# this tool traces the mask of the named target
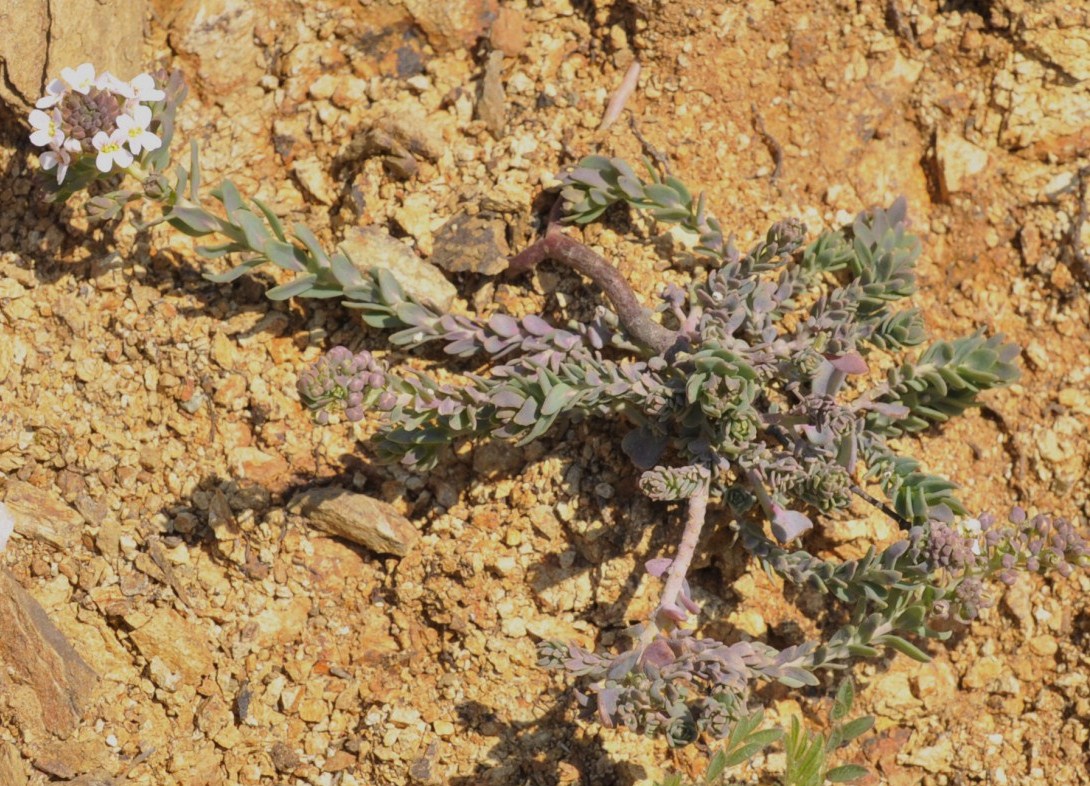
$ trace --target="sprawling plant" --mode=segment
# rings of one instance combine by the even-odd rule
[[[647,561],[646,570],[663,581],[659,604],[621,652],[597,653],[560,641],[541,645],[541,664],[581,679],[581,699],[605,723],[663,735],[675,746],[689,743],[702,733],[725,738],[750,712],[746,701],[754,684],[769,680],[793,687],[818,684],[817,672],[892,649],[925,661],[913,638],[943,638],[932,625],[937,616],[969,620],[988,602],[983,582],[993,576],[1012,582],[1016,570],[1067,572],[1088,560],[1086,542],[1068,521],[1014,511],[1002,526],[987,516],[969,519],[953,484],[897,450],[891,439],[931,428],[977,404],[979,394],[1015,379],[1017,347],[981,333],[926,345],[921,313],[903,303],[914,291],[919,242],[907,229],[905,201],[862,214],[846,229],[824,232],[809,244],[799,221],[780,221],[748,252],[738,250],[706,208],[680,181],[651,169],[643,178],[621,160],[591,155],[569,172],[540,238],[510,261],[512,275],[550,259],[586,275],[609,299],[592,321],[557,325],[538,315],[454,315],[411,297],[388,270],[361,271],[342,249],[329,253],[301,223],[287,231],[267,204],[244,200],[230,180],[202,195],[197,151],[169,177],[166,149],[147,148],[124,170],[142,185],[98,195],[90,204],[97,217],[117,216],[126,202],[141,197],[161,204],[163,220],[188,234],[213,241],[197,250],[208,258],[242,254],[237,267],[208,277],[225,283],[269,261],[294,276],[266,293],[271,298],[338,298],[403,348],[437,345],[450,356],[477,358],[488,370],[445,384],[420,371],[396,371],[367,353],[335,348],[299,377],[299,393],[324,423],[332,412],[357,421],[373,410],[384,414],[373,443],[379,456],[427,471],[457,439],[492,437],[528,443],[566,419],[588,417],[624,421],[627,430],[620,446],[642,474],[638,485],[652,499],[685,507],[684,523],[674,554]],[[725,643],[697,635],[687,574],[710,505],[729,511],[737,545],[785,580],[845,603],[847,622],[828,639],[778,649],[760,642]],[[690,234],[705,271],[686,288],[666,286],[655,309],[645,308],[617,268],[564,230],[599,219],[617,204],[642,211],[660,225],[675,224]],[[860,499],[899,522],[904,538],[845,563],[825,560],[805,551],[806,534]],[[164,93],[147,128],[169,141],[173,115],[185,87],[177,77],[158,81]],[[69,161],[81,178],[57,191],[61,199],[103,172]],[[899,359],[883,377],[873,374],[867,360],[874,352]]]

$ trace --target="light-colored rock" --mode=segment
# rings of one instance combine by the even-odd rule
[[[0,501],[4,502],[14,518],[14,531],[23,537],[42,541],[62,550],[70,549],[78,542],[84,522],[83,517],[75,510],[49,493],[28,483],[11,478],[0,477]]]
[[[285,460],[279,455],[266,453],[257,448],[251,446],[235,448],[230,453],[230,460],[239,477],[255,482],[265,487],[270,488],[284,483],[290,468]]]
[[[938,773],[947,771],[954,754],[952,743],[949,737],[945,736],[936,743],[936,744],[918,749],[898,758],[901,763],[922,768],[932,773]]]
[[[0,782],[8,786],[26,786],[29,782],[27,776],[27,769],[16,747],[7,741],[0,740]]]
[[[882,714],[894,719],[900,719],[913,716],[921,706],[921,702],[914,696],[909,683],[908,674],[895,672],[883,676],[874,687],[874,705]]]
[[[385,502],[337,487],[327,487],[303,491],[291,500],[288,510],[304,517],[314,527],[324,532],[358,543],[377,553],[405,556],[420,535],[411,522]]]
[[[948,194],[964,191],[970,186],[972,179],[986,169],[989,159],[987,151],[968,141],[955,133],[943,131],[936,134],[935,151],[943,191]]]
[[[983,656],[974,662],[962,679],[963,687],[977,690],[985,688],[995,682],[1000,676],[1004,670],[1004,665],[1002,660],[994,656]]]
[[[308,158],[294,161],[291,167],[292,172],[309,195],[321,204],[332,205],[336,198],[333,190],[331,181],[326,171],[319,162],[314,159]]]
[[[487,31],[497,15],[498,0],[404,0],[404,5],[409,11],[417,25],[423,30],[429,42],[438,52],[443,53],[471,47]]]
[[[0,570],[0,715],[12,718],[26,740],[33,740],[48,733],[64,739],[74,732],[93,697],[97,676],[53,624],[44,610],[7,571]]]
[[[522,13],[517,9],[506,7],[498,8],[496,17],[489,32],[489,40],[493,47],[509,57],[517,57],[525,49],[527,42],[526,21]]]
[[[361,273],[380,267],[389,270],[408,293],[418,300],[431,303],[445,311],[449,309],[457,292],[455,288],[436,267],[420,259],[408,246],[376,227],[365,227],[349,229],[340,247]]]
[[[1045,2],[1037,9],[1027,14],[1026,24],[1021,26],[1020,37],[1036,53],[1049,63],[1059,68],[1076,81],[1082,82],[1090,79],[1090,18],[1083,11],[1083,24],[1077,24],[1074,18],[1068,19],[1068,23],[1060,26],[1055,22],[1075,10],[1068,0],[1061,2]]]
[[[145,0],[0,0],[0,103],[8,104],[18,116],[27,114],[49,81],[60,76],[60,69],[91,62],[98,71],[107,70],[123,79],[130,79],[142,70],[142,45],[146,8]]]
[[[175,11],[170,23],[169,39],[174,52],[186,66],[187,73],[192,74],[191,84],[199,84],[202,90],[213,96],[229,96],[242,88],[257,86],[265,71],[260,65],[260,51],[253,40],[258,6],[245,0],[185,0]]]
[[[951,665],[943,660],[934,660],[918,667],[912,681],[914,685],[916,697],[920,699],[928,709],[933,710],[946,705],[957,690],[957,677]]]
[[[130,634],[130,639],[143,656],[150,662],[157,657],[162,662],[157,665],[157,670],[164,674],[168,671],[181,676],[181,684],[195,686],[213,671],[212,643],[202,630],[171,609],[166,609],[158,612]]]

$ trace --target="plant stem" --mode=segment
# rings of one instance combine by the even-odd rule
[[[559,199],[550,212],[548,227],[543,237],[509,260],[508,272],[513,274],[528,271],[546,259],[557,261],[588,277],[606,294],[617,313],[620,323],[628,335],[657,354],[664,354],[678,342],[680,335],[654,321],[650,310],[640,305],[632,288],[622,274],[606,260],[584,244],[562,233],[561,226],[555,219],[560,203]]]
[[[647,646],[660,631],[659,617],[661,612],[667,608],[679,606],[678,599],[683,590],[688,570],[691,564],[705,520],[709,493],[708,485],[704,484],[688,501],[688,511],[685,527],[675,556],[670,566],[658,607],[640,637],[640,646]]]

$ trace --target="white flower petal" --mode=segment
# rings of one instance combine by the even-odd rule
[[[110,171],[113,167],[113,153],[100,152],[96,157],[96,166],[100,171],[105,173]]]
[[[160,89],[156,88],[154,79],[150,74],[142,73],[129,82],[137,98],[142,101],[159,101],[165,99],[165,93]]]
[[[152,119],[151,109],[148,106],[140,105],[135,108],[132,115],[136,124],[143,129],[147,129]]]
[[[29,122],[34,129],[47,129],[51,121],[51,117],[45,112],[38,109],[31,110],[29,117]]]
[[[30,139],[31,143],[37,146],[42,147],[48,146],[54,143],[58,144],[63,140],[63,136],[59,131],[56,135],[51,135],[48,129],[40,129],[30,134]]]

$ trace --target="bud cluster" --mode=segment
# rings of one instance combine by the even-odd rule
[[[297,387],[304,404],[309,408],[316,411],[316,420],[323,425],[330,422],[330,409],[340,409],[349,421],[356,422],[363,418],[367,407],[375,405],[384,410],[393,406],[395,395],[384,389],[387,379],[384,367],[366,350],[355,354],[343,346],[338,346],[329,351],[314,364],[300,374]]]
[[[94,156],[95,167],[102,173],[110,173],[115,167],[128,168],[143,152],[157,150],[162,144],[160,137],[149,128],[153,122],[152,104],[166,97],[150,74],[142,73],[127,83],[107,72],[96,74],[92,64],[86,63],[76,68],[62,68],[61,78],[53,80],[46,88],[46,95],[39,99],[28,117],[32,130],[30,140],[36,146],[46,148],[39,158],[44,170],[56,169],[58,184],[62,183],[70,167],[80,158]]]
[[[975,619],[980,609],[990,605],[982,580],[993,575],[1008,586],[1014,584],[1020,570],[1044,574],[1053,571],[1067,578],[1076,567],[1090,566],[1090,543],[1074,524],[1063,518],[1042,514],[1030,518],[1022,508],[1016,506],[1009,514],[1007,523],[999,525],[990,513],[954,524],[931,521],[924,554],[925,558],[932,567],[959,579],[952,599],[954,608],[947,601],[935,611],[941,615],[954,610],[961,620]]]

